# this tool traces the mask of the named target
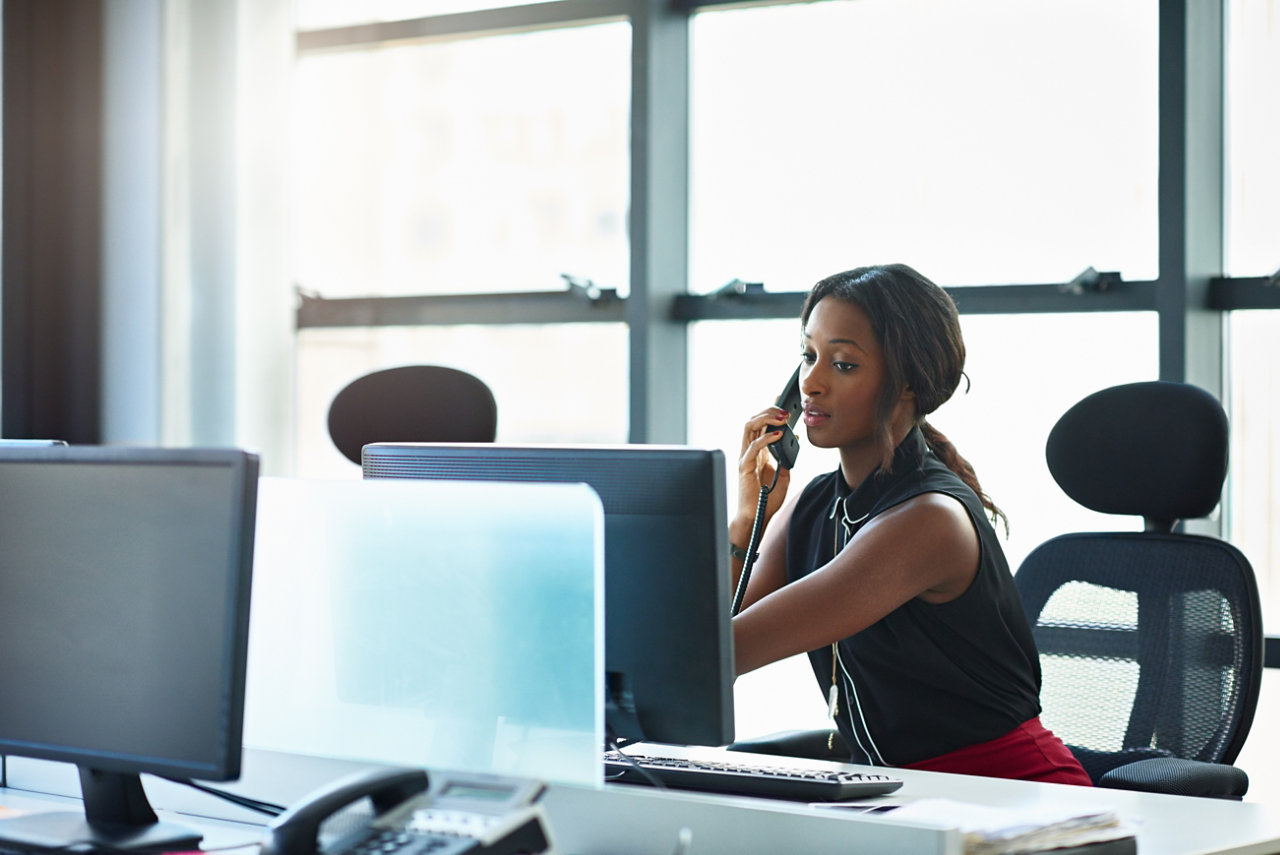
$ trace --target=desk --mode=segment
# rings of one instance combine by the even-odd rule
[[[818,855],[885,854],[890,855],[960,855],[959,838],[956,832],[893,821],[892,813],[864,814],[759,799],[656,790],[615,784],[602,789],[553,784],[542,802],[560,855],[673,855],[680,830],[688,828],[693,837],[686,855]],[[1280,852],[1280,813],[1258,804],[964,776],[900,769],[893,772],[904,780],[903,789],[876,801],[902,803],[928,798],[1010,807],[1068,803],[1081,809],[1108,807],[1137,826],[1138,855],[1261,855]],[[326,768],[284,780],[254,773],[251,763],[236,791],[276,801],[290,801],[350,770]],[[197,818],[189,814],[201,799],[206,809],[223,803],[198,794],[182,815],[167,817],[205,831],[204,847],[235,846],[259,838],[262,828],[249,823]],[[0,790],[0,804],[25,811],[69,809],[76,800],[12,788]],[[663,747],[664,752],[694,756],[718,756],[716,749]],[[152,802],[162,811],[171,799],[158,787]],[[654,746],[645,746],[646,753],[657,753]]]
[[[545,803],[553,832],[565,854],[606,853],[613,855],[671,855],[682,827],[693,833],[689,855],[764,853],[803,853],[809,855],[872,853],[949,855],[961,852],[958,834],[894,822],[892,813],[862,814],[747,798],[658,791],[645,787],[613,785],[601,791],[552,786]],[[1258,804],[896,769],[891,772],[905,781],[902,789],[877,801],[900,804],[931,797],[995,806],[1032,808],[1045,803],[1078,805],[1080,809],[1110,808],[1136,826],[1139,855],[1260,855],[1280,852],[1280,813]],[[716,749],[663,747],[663,752],[683,756],[717,757]],[[659,753],[647,745],[644,753]]]

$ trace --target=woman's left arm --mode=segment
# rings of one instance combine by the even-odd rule
[[[927,493],[915,497],[875,517],[857,533],[832,561],[810,574],[774,591],[742,611],[734,620],[735,653],[739,675],[791,655],[823,647],[861,631],[915,597],[937,604],[956,598],[967,590],[977,571],[980,549],[977,533],[967,511],[958,500],[941,493]]]

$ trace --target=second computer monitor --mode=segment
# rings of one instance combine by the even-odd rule
[[[678,446],[584,446],[421,443],[375,443],[364,447],[363,468],[365,478],[578,482],[589,484],[599,495],[605,512],[605,608],[606,728],[621,739],[697,745],[725,745],[734,739],[733,689],[734,665],[730,616],[725,464],[722,451]]]
[[[255,537],[258,457],[237,449],[162,449],[45,445],[0,446],[0,754],[72,763],[79,767],[83,805],[69,812],[37,812],[0,819],[0,845],[9,850],[169,851],[194,849],[201,836],[194,828],[157,821],[140,780],[141,774],[219,781],[235,780],[240,774],[251,582]]]

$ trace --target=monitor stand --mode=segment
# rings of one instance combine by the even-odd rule
[[[198,849],[203,835],[191,828],[159,821],[147,800],[138,774],[115,773],[81,767],[80,774],[84,806],[84,813],[68,812],[33,813],[0,820],[0,847],[26,851],[81,849],[124,850],[137,852],[186,851]]]

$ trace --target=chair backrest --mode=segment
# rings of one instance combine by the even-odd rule
[[[1253,570],[1241,551],[1218,539],[1174,531],[1178,521],[1208,515],[1218,503],[1226,473],[1228,431],[1223,409],[1209,393],[1190,385],[1157,381],[1112,387],[1085,398],[1062,417],[1050,433],[1046,454],[1052,476],[1072,499],[1096,511],[1143,517],[1145,532],[1070,534],[1052,539],[1029,554],[1014,576],[1039,647],[1043,676],[1042,699],[1044,723],[1071,746],[1095,781],[1110,768],[1144,757],[1172,756],[1218,763],[1234,762],[1252,723],[1261,679],[1262,659],[1261,608]]]
[[[497,413],[495,400],[489,386],[473,375],[450,367],[430,365],[408,365],[376,371],[359,377],[340,390],[331,403],[328,412],[328,430],[333,443],[344,456],[360,465],[363,446],[373,442],[493,442],[496,436]]]

